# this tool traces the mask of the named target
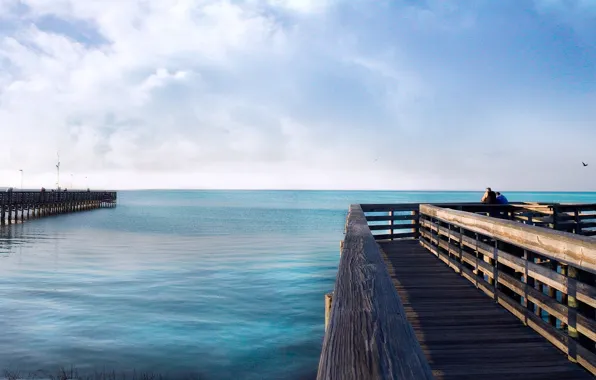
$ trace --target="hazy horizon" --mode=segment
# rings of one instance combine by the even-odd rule
[[[389,192],[412,193],[483,193],[485,189],[464,189],[458,190],[436,189],[357,189],[307,188],[300,189],[282,188],[89,188],[92,190],[119,191],[132,192],[155,191],[238,191],[295,191],[330,192]],[[566,190],[529,190],[507,189],[495,189],[493,190],[505,193],[533,193],[537,194],[554,193],[596,193],[596,191]],[[38,191],[40,188],[25,188],[21,189],[13,187],[14,191]],[[86,191],[88,188],[75,188],[61,187],[64,189],[76,191],[77,190]],[[11,186],[0,186],[0,192],[7,189]],[[52,188],[46,188],[47,191]]]
[[[207,188],[442,189],[533,189],[537,191],[596,191],[595,155],[596,122],[596,2],[555,0],[449,1],[438,0],[377,2],[370,0],[189,0],[181,2],[146,0],[111,2],[96,0],[0,0],[0,122],[4,148],[0,152],[0,176],[9,186],[20,187],[20,168],[24,170],[24,187],[55,187],[57,151],[60,155],[61,187],[91,188]]]

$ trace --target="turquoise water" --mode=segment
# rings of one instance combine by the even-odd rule
[[[323,295],[333,288],[345,218],[350,203],[384,203],[477,201],[482,192],[202,191],[138,191],[119,193],[119,207],[47,218],[0,229],[0,369],[17,369],[23,373],[74,365],[80,370],[155,371],[175,377],[182,373],[194,373],[205,379],[311,379],[315,376],[324,329]],[[505,193],[513,201],[596,202],[596,193]]]

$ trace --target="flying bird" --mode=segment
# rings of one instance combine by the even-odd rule
[[[588,164],[587,164],[582,161],[582,163],[584,167],[588,166]]]

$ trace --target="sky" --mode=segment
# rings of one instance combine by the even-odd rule
[[[310,189],[481,190],[490,185],[494,190],[596,190],[596,1],[590,0],[19,0],[0,0],[0,185],[20,187],[22,168],[24,188],[56,187],[57,151],[60,155],[60,183],[62,187],[126,189],[165,188],[254,189]]]

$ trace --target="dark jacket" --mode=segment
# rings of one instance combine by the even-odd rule
[[[483,203],[490,204],[497,204],[496,193],[493,191],[489,191],[487,197]]]

